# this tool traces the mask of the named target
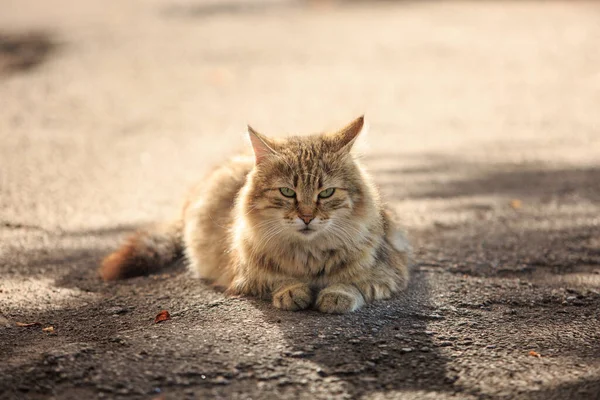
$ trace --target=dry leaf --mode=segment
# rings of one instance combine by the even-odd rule
[[[529,355],[535,357],[541,358],[541,355],[538,353],[532,350],[530,352],[529,350]]]
[[[54,333],[54,329],[53,326],[49,326],[44,328],[41,330],[44,332],[50,333]]]
[[[28,327],[41,326],[41,323],[38,322],[28,323],[17,322],[15,323],[17,327]]]
[[[155,318],[155,323],[158,323],[172,319],[168,311],[164,310],[162,310]]]
[[[510,206],[514,209],[520,209],[522,206],[522,201],[518,199],[514,199],[509,202]]]

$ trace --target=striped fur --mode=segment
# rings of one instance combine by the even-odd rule
[[[276,307],[288,310],[300,310],[313,305],[322,312],[339,313],[352,311],[371,301],[386,298],[406,287],[408,280],[408,244],[382,205],[378,192],[371,179],[350,151],[364,124],[362,116],[338,132],[276,140],[265,137],[249,127],[248,131],[254,152],[254,158],[238,158],[217,169],[193,191],[184,210],[180,233],[182,247],[190,267],[198,276],[234,294],[250,295],[272,300]],[[108,279],[130,276],[132,267],[149,260],[148,249],[138,237],[105,260],[104,277]],[[331,197],[321,198],[318,194],[327,188],[336,188]],[[287,197],[279,190],[283,187],[293,189],[295,196]],[[166,258],[175,256],[174,252],[166,251]],[[120,266],[129,273],[119,272]],[[163,265],[165,258],[157,258]]]

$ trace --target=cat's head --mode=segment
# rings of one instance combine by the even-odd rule
[[[362,173],[355,160],[350,153],[351,148],[364,126],[364,118],[360,117],[338,132],[306,136],[297,136],[284,139],[274,139],[266,137],[249,127],[248,130],[255,156],[255,168],[249,177],[244,208],[250,224],[265,236],[311,241],[320,239],[335,238],[348,242],[351,237],[357,233],[353,222],[358,222],[370,213],[372,198]]]

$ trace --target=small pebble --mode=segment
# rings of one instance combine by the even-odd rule
[[[213,381],[213,383],[220,385],[227,385],[231,382],[228,379],[222,376],[217,376]]]
[[[120,315],[125,314],[129,312],[129,309],[126,307],[111,307],[107,309],[107,313],[113,315]]]

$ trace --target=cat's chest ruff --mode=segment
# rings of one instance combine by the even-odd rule
[[[327,248],[323,249],[305,248],[301,246],[291,246],[280,251],[278,263],[281,270],[291,275],[298,276],[319,276],[330,271],[334,267],[344,262],[348,252],[344,249],[337,249]]]

